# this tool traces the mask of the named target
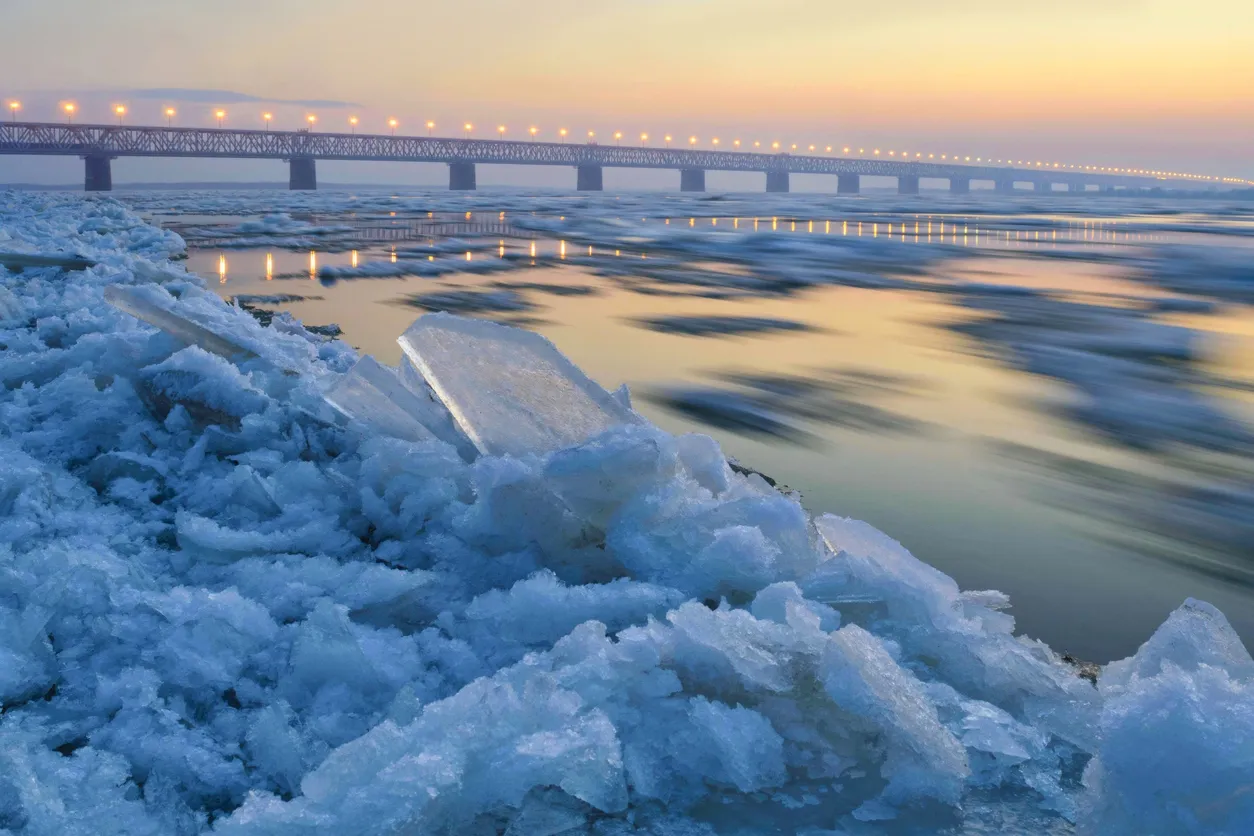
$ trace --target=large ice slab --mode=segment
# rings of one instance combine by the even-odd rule
[[[436,439],[435,435],[420,416],[430,413],[434,417],[439,404],[425,400],[400,382],[395,372],[367,355],[358,361],[353,368],[331,387],[324,396],[333,407],[377,432],[409,441],[422,441]]]
[[[407,357],[417,368],[479,452],[486,455],[521,455],[547,452],[575,445],[613,427],[639,422],[640,418],[580,371],[546,339],[534,333],[489,322],[443,314],[431,314],[418,319],[398,340]]]
[[[256,352],[234,340],[228,335],[213,330],[163,302],[161,296],[169,296],[158,288],[116,284],[107,286],[104,290],[104,299],[115,307],[167,333],[181,341],[234,361],[255,359],[259,356]]]

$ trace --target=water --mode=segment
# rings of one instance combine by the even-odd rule
[[[1082,658],[1104,661],[1130,654],[1185,596],[1203,597],[1223,609],[1248,643],[1254,638],[1254,435],[1254,314],[1248,304],[1254,291],[1254,207],[1193,203],[1183,206],[1063,198],[988,207],[988,201],[734,197],[717,200],[655,196],[385,195],[366,197],[321,192],[315,196],[135,195],[139,207],[190,237],[189,265],[228,298],[275,297],[248,303],[264,310],[287,310],[308,324],[337,323],[348,342],[390,364],[399,361],[398,335],[425,309],[453,309],[538,330],[607,388],[628,383],[638,409],[670,432],[711,432],[729,454],[800,492],[807,507],[868,520],[968,587],[1008,591],[1020,630]],[[433,275],[326,280],[327,268],[374,269],[453,270]],[[250,226],[277,199],[291,215],[258,235]]]

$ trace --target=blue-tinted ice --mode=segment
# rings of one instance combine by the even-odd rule
[[[418,319],[398,340],[408,359],[414,364],[479,452],[486,455],[514,455],[541,454],[576,445],[613,427],[638,423],[641,419],[578,369],[546,339],[534,333],[489,322],[443,314],[431,314]]]

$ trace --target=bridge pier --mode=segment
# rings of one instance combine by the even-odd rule
[[[1073,183],[1069,183],[1068,190],[1071,193],[1083,193],[1087,191],[1087,186],[1082,183]]]
[[[1016,190],[1014,179],[996,179],[994,189],[995,193],[1005,195],[1014,194]]]
[[[920,179],[918,175],[900,175],[898,178],[898,191],[899,195],[918,195],[920,191],[919,183]]]
[[[476,179],[476,168],[474,163],[456,162],[449,164],[449,190],[476,190],[477,186]]]
[[[768,171],[766,174],[766,193],[788,193],[790,190],[790,176],[788,171]]]
[[[84,190],[89,192],[112,191],[111,158],[106,155],[88,155],[83,158],[85,163],[85,173]]]
[[[603,170],[601,166],[597,165],[579,165],[577,168],[577,190],[582,191],[603,191]]]
[[[1051,182],[1045,181],[1036,181],[1034,184],[1034,191],[1037,193],[1050,193],[1053,191]]]
[[[965,195],[969,194],[971,189],[970,184],[970,178],[950,177],[950,193],[954,195]]]
[[[857,174],[838,174],[837,194],[860,194],[860,176]]]
[[[316,165],[314,157],[292,157],[289,161],[289,190],[317,190]]]
[[[681,170],[681,182],[680,187],[682,192],[705,192],[705,169],[686,168]]]

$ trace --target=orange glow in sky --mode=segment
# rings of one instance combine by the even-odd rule
[[[22,33],[0,52],[0,96],[21,98],[25,118],[40,118],[39,100],[75,96],[88,120],[93,95],[121,98],[126,92],[160,90],[166,96],[149,107],[156,123],[166,102],[178,104],[181,120],[208,122],[215,106],[227,107],[237,128],[264,110],[274,110],[276,128],[316,109],[322,122],[344,124],[350,111],[361,118],[360,130],[386,132],[389,115],[422,134],[424,125],[537,125],[537,139],[556,139],[556,125],[570,125],[573,136],[725,135],[767,142],[891,148],[1009,157],[1092,160],[1104,163],[1254,175],[1249,139],[1254,133],[1254,4],[1246,0],[1057,0],[1034,4],[988,0],[857,2],[838,0],[551,0],[526,4],[513,0],[309,2],[294,15],[288,5],[230,1],[178,4],[176,13],[154,14],[151,0],[80,4],[78,25],[68,29],[54,5],[33,0],[10,0],[5,28]],[[145,100],[127,95],[132,121],[144,121]],[[79,56],[77,61],[45,61],[48,50]]]

